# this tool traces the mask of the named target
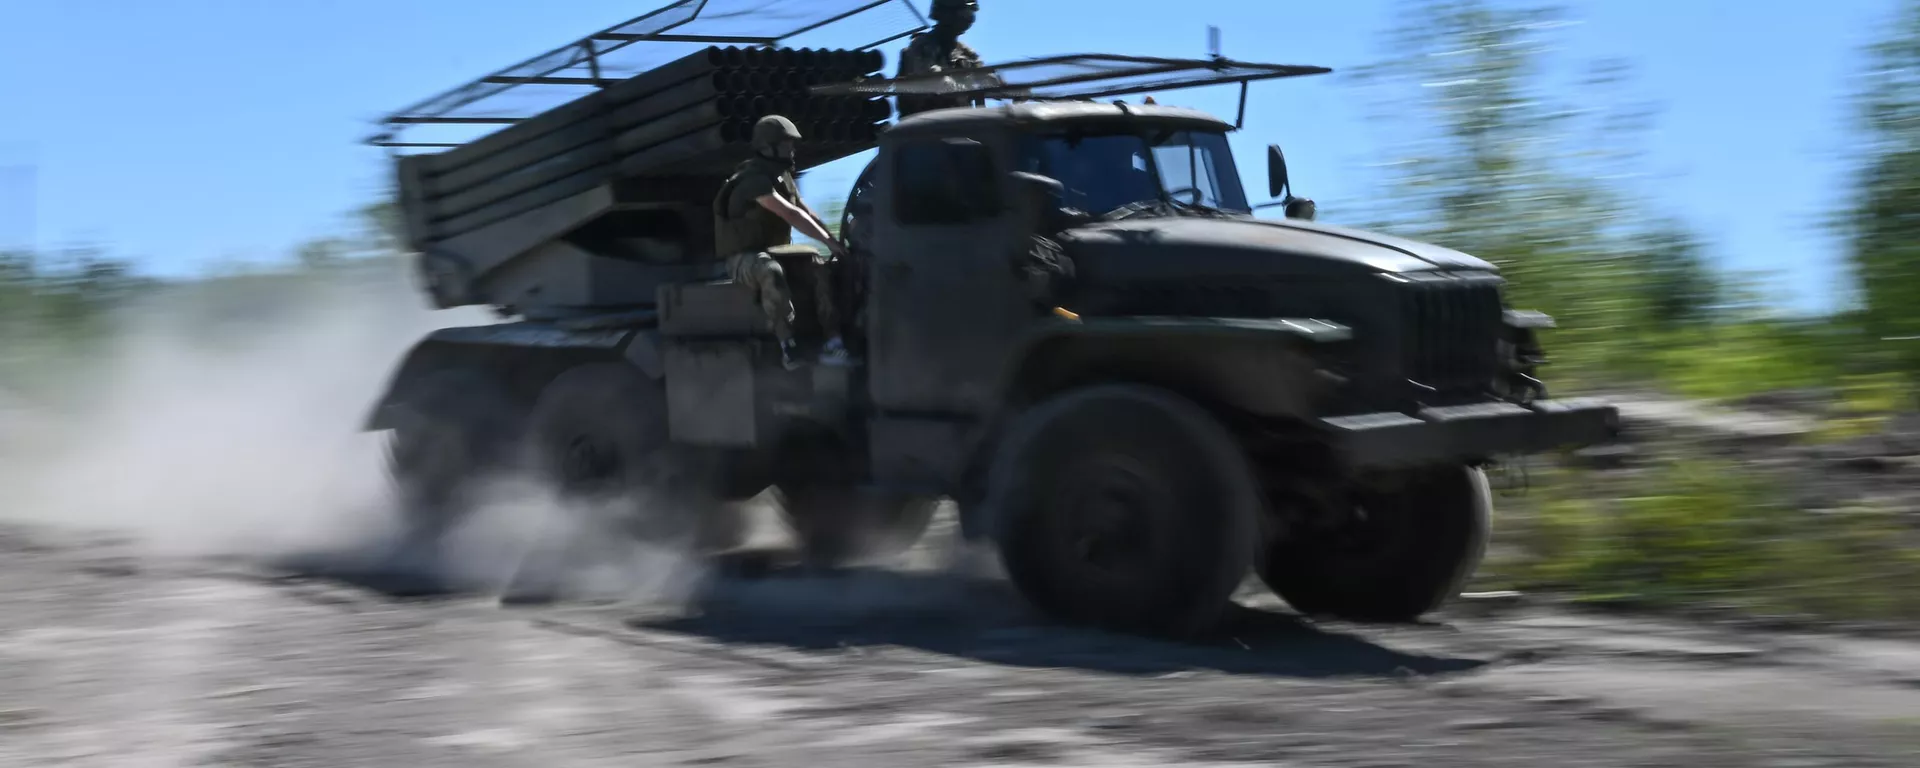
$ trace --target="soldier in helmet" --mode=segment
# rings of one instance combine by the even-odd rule
[[[974,25],[979,5],[973,0],[933,0],[929,15],[935,24],[932,30],[915,35],[901,54],[897,77],[902,78],[938,72],[952,72],[983,67],[979,54],[958,39]],[[929,110],[982,104],[983,100],[946,96],[904,94],[897,97],[899,117]]]
[[[835,256],[844,256],[844,249],[824,225],[820,216],[802,201],[794,176],[796,143],[802,138],[798,128],[785,117],[773,115],[762,118],[753,128],[754,157],[742,163],[722,187],[714,203],[716,253],[725,260],[730,279],[753,289],[779,340],[784,364],[790,369],[797,366],[792,326],[795,312],[784,270],[767,250],[792,243],[792,230],[827,245]],[[844,364],[846,353],[824,268],[812,270],[819,321],[829,338],[819,360],[827,364]]]

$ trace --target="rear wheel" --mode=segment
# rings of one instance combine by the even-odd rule
[[[681,550],[710,550],[729,546],[739,533],[738,511],[714,498],[698,463],[673,450],[669,441],[664,388],[637,370],[623,363],[595,363],[568,370],[547,386],[533,412],[528,431],[533,463],[543,480],[569,505],[587,514],[581,521],[604,533],[619,535],[642,543]]]
[[[412,533],[430,538],[441,536],[471,513],[488,475],[509,465],[523,415],[521,407],[494,378],[468,369],[446,369],[426,375],[396,405],[388,417],[393,426],[387,445],[387,465],[405,523]]]
[[[923,537],[937,506],[938,501],[859,487],[863,479],[861,452],[843,436],[826,430],[811,430],[790,435],[781,450],[781,471],[774,492],[788,524],[808,561],[821,566],[846,566],[889,559],[904,553]]]
[[[1488,537],[1491,495],[1484,473],[1476,468],[1451,466],[1408,471],[1391,478],[1392,486],[1355,491],[1349,522],[1331,532],[1293,535],[1270,546],[1259,567],[1264,583],[1299,612],[1366,621],[1398,622],[1416,620],[1457,595],[1484,555]]]
[[[801,485],[780,488],[777,492],[787,520],[808,560],[820,565],[843,566],[886,560],[903,554],[920,540],[929,526],[937,506],[936,500],[893,495],[844,486]]]
[[[1064,619],[1125,631],[1186,637],[1213,629],[1252,563],[1259,501],[1252,475],[1236,442],[1211,416],[1191,402],[1162,390],[1133,386],[1103,386],[1064,395],[1025,415],[997,457],[990,475],[989,516],[1007,573],[1019,590],[1041,610]]]

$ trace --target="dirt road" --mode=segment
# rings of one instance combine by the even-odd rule
[[[1493,616],[1450,615],[1427,627],[1371,628],[1303,623],[1252,595],[1233,635],[1211,646],[1180,646],[1056,627],[1034,620],[997,582],[915,570],[718,579],[689,606],[595,605],[508,609],[478,594],[402,599],[338,578],[291,578],[272,566],[138,558],[118,544],[8,528],[0,538],[0,761],[7,765],[162,766],[846,766],[1088,765],[1489,766],[1916,766],[1920,757],[1920,646],[1893,641],[1743,633],[1529,610]]]

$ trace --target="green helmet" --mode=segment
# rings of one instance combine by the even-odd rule
[[[932,0],[929,16],[936,18],[943,17],[955,11],[962,10],[978,10],[978,3],[974,0]]]
[[[752,142],[755,149],[765,150],[772,149],[781,142],[789,140],[797,142],[803,138],[795,124],[786,118],[778,115],[769,115],[762,118],[755,124],[752,135]]]

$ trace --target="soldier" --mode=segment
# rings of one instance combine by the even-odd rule
[[[974,25],[979,4],[973,0],[934,0],[929,14],[935,25],[931,31],[915,35],[901,54],[897,77],[903,78],[937,72],[949,72],[983,67],[982,60],[974,50],[958,39]],[[969,99],[964,97],[902,94],[896,98],[900,117],[935,109],[985,104],[983,99]]]
[[[836,257],[844,255],[844,249],[823,224],[821,218],[802,201],[794,177],[796,144],[802,136],[796,126],[784,117],[773,115],[762,118],[755,126],[752,138],[755,156],[741,164],[723,186],[714,203],[716,251],[734,282],[752,287],[780,343],[783,364],[790,369],[797,367],[792,326],[795,312],[784,270],[768,249],[791,244],[793,229],[828,246]],[[819,358],[823,364],[845,364],[846,354],[825,268],[811,270],[819,321],[829,338]]]
[[[1013,271],[1025,290],[1028,298],[1042,312],[1053,311],[1075,277],[1075,266],[1056,237],[1068,226],[1070,214],[1060,208],[1061,183],[1026,173],[1019,173],[1025,198],[1014,209]]]

